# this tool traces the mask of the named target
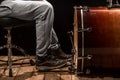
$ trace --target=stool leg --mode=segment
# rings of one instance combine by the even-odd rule
[[[21,53],[29,58],[31,57],[27,54],[26,54],[25,50],[20,47],[15,45],[11,45],[11,47],[21,52]]]
[[[9,77],[12,77],[12,61],[11,56],[12,52],[10,48],[8,48],[8,60],[9,72]]]
[[[8,29],[8,34],[7,35],[8,39],[7,42],[8,54],[8,60],[9,72],[9,77],[12,77],[12,58],[11,60],[12,53],[11,44],[12,46],[11,41],[11,30]]]
[[[0,46],[0,50],[7,48],[7,45],[2,45],[4,46]],[[1,62],[9,62],[5,60],[2,60],[0,59]]]
[[[16,46],[17,45],[12,45],[11,47],[19,51],[21,51],[21,52],[25,57],[26,55],[29,60],[30,58],[30,63],[31,65],[35,65],[35,64],[31,57],[29,56],[31,55],[26,54],[25,50],[20,47]]]
[[[35,65],[34,61],[31,59],[33,58],[29,58],[31,57],[27,54],[26,54],[25,50],[20,47],[16,46],[17,45],[12,45],[11,38],[12,38],[11,35],[11,31],[12,27],[8,27],[10,28],[6,28],[7,32],[7,37],[6,35],[7,40],[7,44],[2,46],[0,46],[0,50],[5,49],[3,48],[7,48],[8,54],[8,60],[7,61],[3,60],[0,60],[0,61],[5,62],[7,62],[7,64],[9,71],[9,77],[12,77],[13,76],[12,71],[12,62],[19,61],[17,60],[12,60],[12,57],[11,59],[12,55],[12,48],[17,49],[19,51],[21,51],[22,55],[23,53],[25,57],[26,55],[28,59],[30,59],[30,63],[31,65]],[[6,68],[4,71],[5,73]]]

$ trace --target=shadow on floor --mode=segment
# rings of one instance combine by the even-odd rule
[[[79,76],[84,77],[88,77],[93,78],[97,77],[101,78],[108,77],[116,78],[120,78],[120,69],[98,69],[92,68],[94,69],[90,69],[90,74],[86,74],[86,72],[85,72],[82,74],[78,74]]]

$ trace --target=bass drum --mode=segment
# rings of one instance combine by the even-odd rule
[[[88,7],[88,10],[83,10],[83,23],[81,20],[81,10],[78,6],[76,9],[75,7],[74,20],[74,45],[76,50],[79,56],[83,55],[82,54],[83,45],[82,47],[83,43],[84,45],[84,50],[85,56],[88,55],[92,55],[92,56],[91,60],[85,59],[84,64],[83,64],[85,69],[86,68],[88,67],[92,69],[114,69],[112,70],[120,69],[120,8],[116,8],[98,7]],[[84,26],[84,30],[86,28],[90,28],[93,30],[91,31],[84,31],[84,40],[85,41],[81,42],[83,37],[81,32],[78,30],[82,29],[82,26]],[[81,60],[79,60],[78,67],[79,69],[81,66]],[[77,33],[78,32],[78,35]]]

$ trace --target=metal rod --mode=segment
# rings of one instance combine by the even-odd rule
[[[83,31],[84,28],[84,24],[83,13],[83,9],[79,10],[81,11],[81,27]],[[82,33],[82,56],[84,56],[84,30]],[[82,58],[81,66],[81,70],[83,73],[84,63],[84,58]]]
[[[9,70],[9,74],[10,72],[9,76],[12,77],[12,62],[11,55],[12,57],[11,44],[11,30],[9,28],[8,31],[7,38],[8,38],[7,42],[8,54],[8,60]]]

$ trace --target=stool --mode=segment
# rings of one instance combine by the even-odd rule
[[[12,58],[12,48],[13,48],[19,51],[23,54],[29,59],[30,59],[30,64],[33,65],[35,64],[33,60],[32,60],[28,54],[26,54],[25,50],[20,47],[16,45],[13,45],[11,41],[12,41],[11,36],[11,30],[14,28],[16,28],[24,26],[29,26],[34,25],[34,21],[26,21],[13,18],[0,18],[0,27],[1,27],[7,31],[7,35],[5,37],[7,40],[7,44],[6,45],[0,46],[0,50],[4,49],[5,47],[8,51],[8,60],[7,61],[3,60],[0,60],[0,61],[7,62],[7,65],[9,69],[9,77],[10,77],[14,76],[12,74],[12,62],[19,61],[17,60],[12,60],[11,56]]]

